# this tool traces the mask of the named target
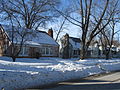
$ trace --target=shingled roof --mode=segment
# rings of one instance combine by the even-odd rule
[[[81,43],[79,42],[81,42],[80,38],[70,37],[70,39],[71,39],[75,42]]]
[[[81,41],[80,38],[70,37],[69,36],[69,41],[71,45],[72,45],[74,49],[80,49],[80,45]]]
[[[26,44],[35,45],[47,44],[50,45],[58,45],[58,43],[51,37],[45,32],[44,31],[32,30],[28,30],[28,32],[32,32],[31,33],[35,35],[33,36],[28,36],[30,39],[26,41]],[[11,39],[11,36],[9,32],[12,31],[12,26],[4,25],[2,25],[2,27],[7,34],[10,39]],[[21,30],[26,29],[24,28],[19,27],[15,27],[17,31],[17,28],[18,28],[19,31],[23,31]],[[18,39],[21,37],[17,36]]]

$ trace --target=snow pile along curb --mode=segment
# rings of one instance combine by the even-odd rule
[[[98,59],[92,60],[75,61],[69,60],[64,60],[57,58],[49,58],[49,61],[47,58],[42,60],[43,59],[36,60],[38,59],[28,59],[30,60],[22,59],[18,59],[17,62],[14,63],[5,58],[1,58],[3,59],[0,59],[0,89],[3,88],[6,90],[20,89],[21,87],[24,88],[28,88],[43,85],[59,82],[68,80],[73,79],[82,78],[90,75],[97,74],[104,72],[112,71],[116,70],[120,70],[120,60],[115,59],[113,60],[96,60]]]

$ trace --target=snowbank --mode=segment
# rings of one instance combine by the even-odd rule
[[[101,59],[96,59],[78,60],[76,59],[64,60],[60,58],[49,58],[31,59],[22,59],[24,58],[19,59],[18,58],[16,62],[11,62],[13,61],[9,58],[5,57],[0,57],[0,89],[4,88],[6,90],[12,90],[24,88],[28,88],[36,86],[44,85],[53,83],[67,80],[71,79],[75,79],[85,77],[91,75],[100,73],[105,72],[116,70],[120,70],[120,60],[118,59],[107,60]]]

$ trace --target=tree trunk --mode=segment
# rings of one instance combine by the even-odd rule
[[[81,50],[80,60],[81,58],[81,60],[85,59],[86,54],[85,56],[85,50],[83,50],[85,49]]]
[[[16,57],[12,57],[13,62],[15,62],[16,61]]]
[[[110,49],[111,51],[110,47],[109,50],[106,50],[106,60],[110,59]]]
[[[85,44],[83,44],[80,55],[80,59],[82,59],[82,60],[86,58],[86,54],[87,52]]]
[[[109,58],[109,52],[107,52],[106,55],[106,60],[110,59]]]

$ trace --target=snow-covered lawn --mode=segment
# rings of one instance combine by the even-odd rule
[[[115,70],[120,70],[120,59],[113,59],[109,60],[99,59],[89,59],[83,60],[73,59],[69,59],[53,58],[42,58],[38,59],[22,58],[17,59],[16,62],[12,62],[12,59],[11,59],[7,57],[0,57],[0,90],[3,88],[6,90],[12,90],[24,88],[28,88],[36,86],[49,84],[57,82],[64,81],[72,79],[82,78],[87,76],[104,72],[107,72]]]

